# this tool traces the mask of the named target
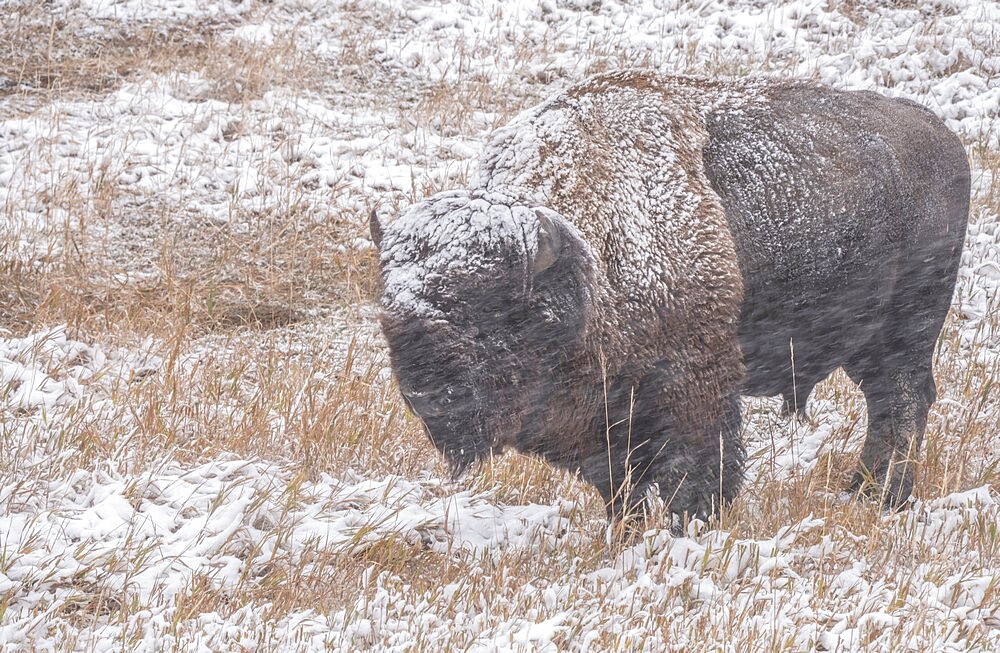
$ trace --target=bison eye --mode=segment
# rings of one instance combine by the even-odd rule
[[[404,399],[413,412],[423,418],[433,418],[442,417],[455,408],[458,398],[450,388],[442,392],[426,393],[414,391],[403,391]]]

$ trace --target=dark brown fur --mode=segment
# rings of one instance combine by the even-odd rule
[[[740,487],[745,454],[740,436],[739,394],[786,394],[803,404],[814,382],[841,364],[862,383],[872,413],[860,479],[885,484],[887,504],[898,505],[909,495],[912,465],[933,396],[930,357],[953,287],[967,211],[968,169],[958,142],[926,110],[871,94],[842,93],[809,83],[756,80],[721,82],[629,71],[595,77],[548,100],[493,134],[471,190],[443,193],[415,206],[384,230],[375,220],[372,235],[381,247],[383,325],[400,388],[438,447],[459,467],[509,446],[578,472],[602,491],[612,515],[629,510],[654,483],[675,513],[710,515]],[[794,343],[799,375],[793,386],[789,342]]]

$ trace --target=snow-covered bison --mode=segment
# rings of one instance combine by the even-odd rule
[[[841,365],[865,393],[870,421],[854,487],[899,507],[911,493],[913,467],[935,392],[931,358],[953,291],[967,220],[970,177],[963,145],[931,112],[914,103],[867,92],[841,92],[812,82],[765,79],[712,80],[629,71],[594,76],[523,113],[491,136],[470,189],[442,192],[411,207],[387,226],[372,213],[370,229],[380,251],[382,324],[400,390],[436,446],[458,469],[509,446],[578,472],[601,491],[613,518],[636,507],[654,482],[672,512],[708,516],[736,494],[742,479],[746,452],[741,437],[739,395],[783,395],[790,410],[803,405],[813,386]]]

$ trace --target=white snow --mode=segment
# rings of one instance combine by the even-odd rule
[[[167,449],[148,459],[130,444],[137,427],[134,389],[166,369],[169,347],[152,339],[124,344],[56,324],[49,329],[0,337],[0,640],[3,650],[414,650],[534,651],[577,650],[1000,650],[999,496],[995,483],[918,501],[907,511],[848,526],[809,515],[752,540],[694,523],[684,537],[653,529],[620,552],[605,549],[601,521],[583,508],[587,497],[521,503],[439,480],[343,469],[303,480],[292,461],[225,454],[193,463]],[[322,209],[305,219],[324,219],[338,209],[357,212],[355,232],[339,247],[370,250],[365,224],[369,205],[413,202],[434,189],[461,187],[488,133],[522,108],[595,70],[624,65],[648,65],[669,71],[806,75],[843,88],[872,89],[917,100],[943,117],[975,153],[974,210],[953,305],[960,348],[938,360],[938,371],[959,376],[971,365],[996,370],[1000,357],[995,304],[1000,283],[1000,222],[990,167],[978,158],[980,149],[1000,149],[1000,2],[957,0],[865,3],[659,0],[417,1],[57,0],[39,15],[76,23],[83,34],[122,24],[146,24],[165,30],[205,25],[232,47],[265,49],[289,40],[335,72],[314,87],[270,87],[244,101],[233,101],[204,73],[137,74],[109,92],[67,96],[28,111],[19,110],[0,76],[0,252],[41,271],[66,247],[65,231],[110,232],[143,215],[152,204],[168,207],[174,229],[203,219],[235,233],[247,231],[240,215],[286,207],[290,196]],[[829,454],[857,454],[862,436],[854,399],[811,398],[808,424],[780,419],[775,400],[748,401],[749,481],[800,478]],[[367,567],[344,591],[344,606],[276,609],[266,584],[275,568],[322,574],[324,556]],[[414,587],[403,573],[369,562],[365,555],[388,543],[463,567],[460,579]],[[428,89],[460,89],[476,80],[482,89],[460,121],[417,105]],[[178,602],[196,586],[224,593],[254,587],[257,600],[216,610],[186,612]],[[953,383],[932,410],[971,414],[997,399],[990,385],[961,393]],[[184,349],[176,364],[192,367],[234,345],[228,337],[208,337]],[[65,199],[94,203],[103,192],[116,199],[108,222],[82,224]],[[342,321],[302,326],[309,338],[334,340],[340,358],[346,357]],[[355,93],[345,80],[351,75],[379,80],[381,97]],[[65,439],[72,430],[111,440],[101,455],[86,453],[93,443]],[[537,574],[530,582],[505,575],[509,559],[523,559]],[[121,274],[158,275],[142,250]],[[232,414],[247,408],[233,398],[202,408]],[[268,424],[277,437],[287,428],[286,416],[271,415]],[[282,341],[274,347],[290,359],[307,355]],[[981,455],[996,461],[1000,439]],[[0,13],[23,2],[0,1]],[[92,611],[97,596],[111,607]]]
[[[252,4],[251,0],[224,0],[217,2],[200,2],[196,0],[57,0],[52,3],[55,11],[64,16],[82,15],[94,19],[109,19],[125,21],[179,20],[192,19],[219,18],[238,15],[247,11]]]
[[[428,289],[434,287],[435,278],[440,280],[457,261],[472,262],[471,268],[479,270],[484,278],[489,279],[520,263],[520,274],[527,275],[529,258],[534,256],[538,238],[539,222],[533,211],[523,204],[518,204],[501,190],[487,191],[456,191],[442,194],[408,208],[391,226],[381,244],[381,258],[384,264],[384,300],[406,316],[442,319],[441,310],[427,300]]]

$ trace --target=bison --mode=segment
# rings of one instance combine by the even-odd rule
[[[708,517],[734,497],[742,481],[746,453],[741,437],[740,395],[783,395],[788,412],[800,410],[813,387],[839,366],[859,385],[867,401],[868,432],[852,487],[897,508],[907,501],[935,387],[932,356],[953,293],[968,216],[970,173],[963,145],[932,112],[915,103],[870,92],[840,91],[810,81],[757,78],[718,80],[625,70],[592,77],[527,110],[491,136],[469,189],[441,192],[412,206],[386,226],[372,212],[370,227],[378,252],[382,283],[380,320],[401,394],[455,470],[509,447],[577,472],[601,492],[612,520],[640,507],[646,492],[655,486],[674,514]]]

